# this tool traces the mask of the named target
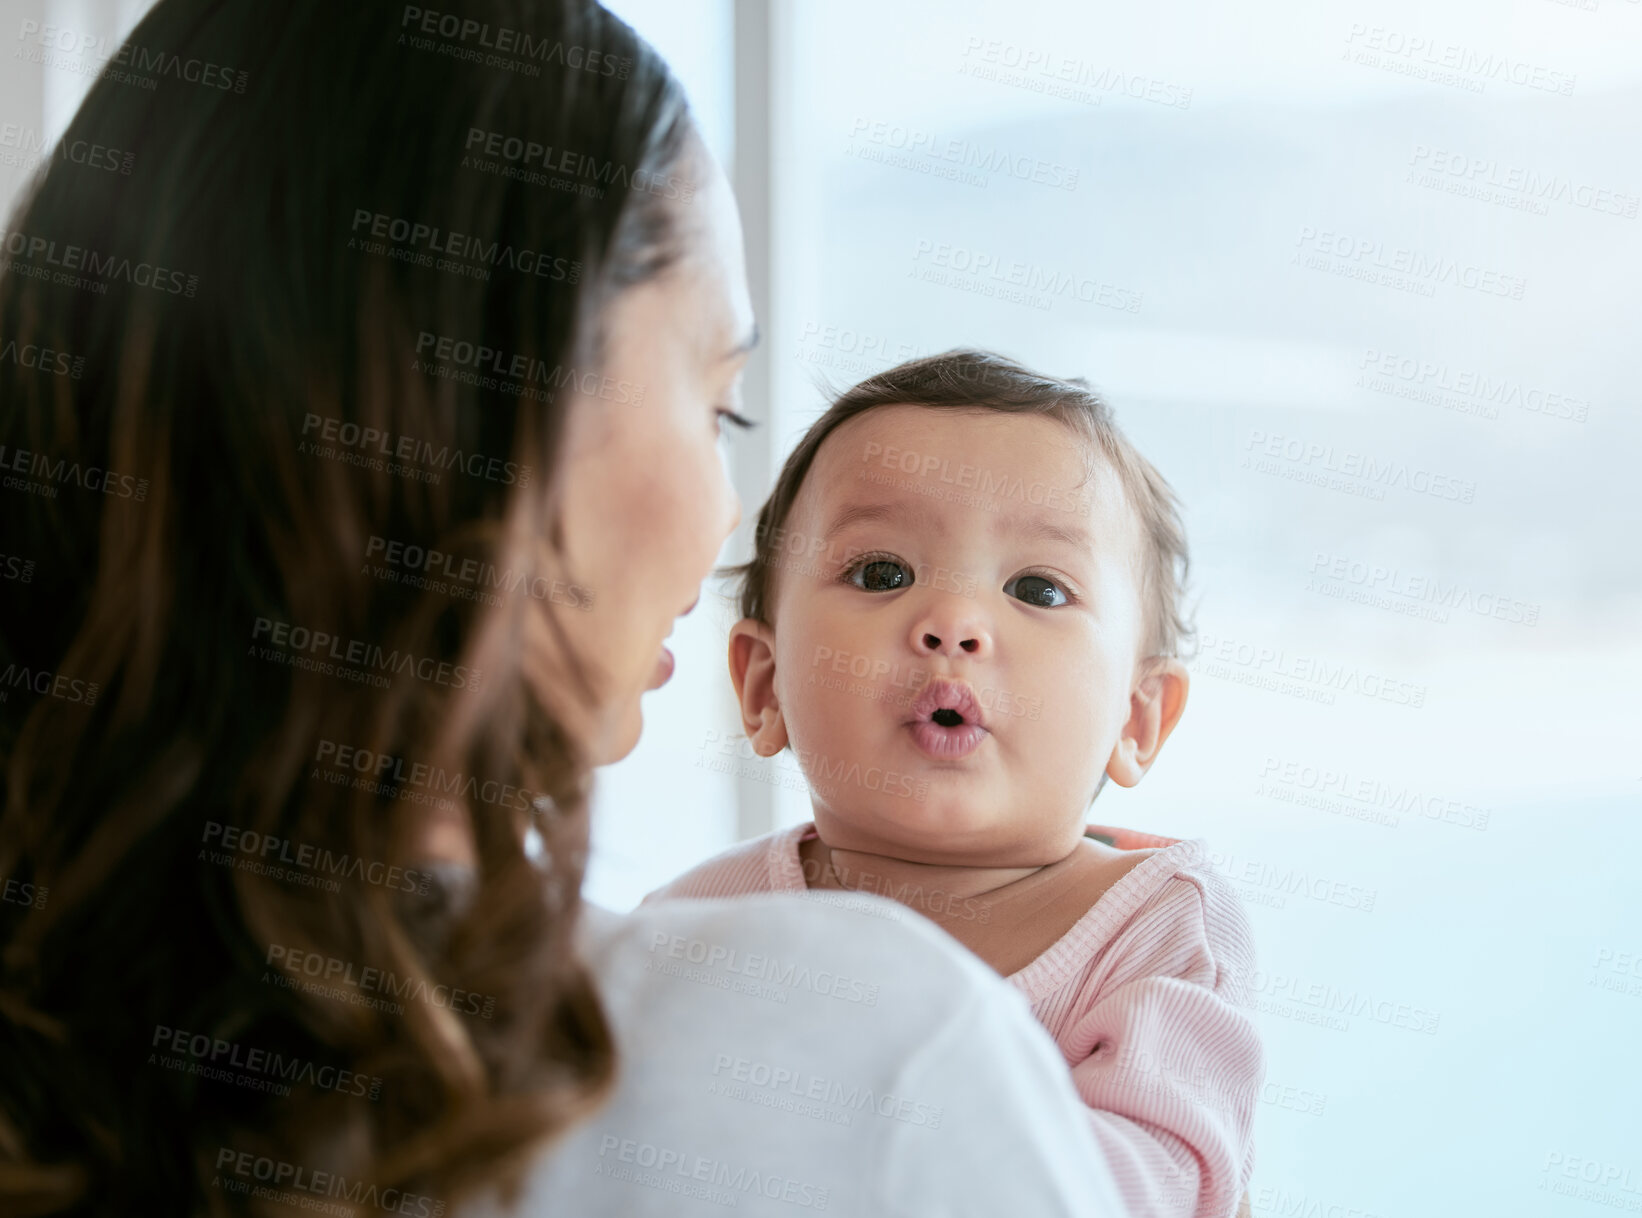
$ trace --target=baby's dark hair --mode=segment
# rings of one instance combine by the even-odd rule
[[[1178,499],[1164,478],[1118,429],[1108,404],[1080,378],[1059,379],[1038,374],[999,354],[975,349],[956,349],[910,361],[863,380],[837,397],[789,455],[757,519],[752,560],[720,572],[732,579],[741,616],[771,624],[773,597],[787,518],[823,441],[841,425],[866,411],[894,404],[1045,415],[1062,422],[1104,458],[1118,476],[1126,501],[1139,520],[1142,541],[1140,602],[1145,613],[1141,655],[1183,659],[1196,634],[1183,603],[1190,563]]]

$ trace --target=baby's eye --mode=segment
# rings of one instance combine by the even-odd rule
[[[892,557],[879,555],[866,555],[856,561],[848,570],[845,577],[847,581],[864,590],[873,592],[894,590],[912,585],[914,578],[913,572],[901,561]]]
[[[1003,590],[1008,595],[1015,596],[1029,604],[1042,607],[1057,607],[1069,602],[1068,594],[1060,585],[1042,575],[1028,574],[1015,577],[1005,584]]]

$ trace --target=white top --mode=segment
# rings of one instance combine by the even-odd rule
[[[937,928],[881,897],[783,894],[724,901],[661,901],[623,917],[585,905],[582,944],[618,1042],[618,1079],[607,1105],[541,1154],[514,1212],[489,1198],[463,1211],[463,1218],[499,1215],[632,1218],[827,1213],[857,1218],[940,1218],[948,1215],[1118,1218],[1125,1211],[1062,1058],[1018,992]]]

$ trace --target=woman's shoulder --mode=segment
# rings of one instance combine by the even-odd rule
[[[1060,1058],[1016,992],[932,923],[882,898],[850,894],[846,904],[803,894],[773,894],[726,901],[659,901],[622,916],[584,905],[579,940],[617,1043],[616,1085],[599,1110],[560,1137],[529,1170],[519,1214],[575,1213],[590,1218],[691,1218],[733,1207],[745,1214],[789,1214],[801,1208],[891,1216],[972,1211],[1079,1215],[1115,1212],[1116,1192]],[[480,1203],[462,1218],[503,1213]]]
[[[631,989],[651,990],[661,986],[686,996],[693,988],[739,994],[794,1009],[818,1003],[832,1017],[845,1007],[874,1008],[887,987],[897,991],[897,1010],[922,998],[949,1000],[960,991],[997,992],[991,971],[931,923],[892,901],[866,894],[819,892],[757,894],[725,900],[653,900],[624,915],[585,905],[581,944],[609,1002]]]

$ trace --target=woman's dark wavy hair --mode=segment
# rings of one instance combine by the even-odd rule
[[[160,0],[98,80],[0,242],[0,872],[0,1212],[10,1215],[285,1213],[251,1192],[260,1184],[351,1208],[434,1214],[485,1183],[514,1181],[540,1143],[588,1114],[614,1076],[612,1034],[570,940],[586,854],[588,757],[560,706],[594,704],[593,681],[569,652],[553,603],[587,609],[598,593],[542,594],[563,571],[554,484],[576,377],[599,361],[599,318],[612,294],[662,272],[680,257],[675,181],[695,140],[682,91],[654,50],[592,0],[466,0],[457,19],[379,0]],[[443,889],[417,867],[416,835],[434,795],[470,823],[479,863],[469,899],[428,906]],[[392,545],[421,545],[486,573],[439,588],[390,561]],[[96,145],[129,157],[129,176],[59,154]],[[496,368],[552,370],[526,394],[498,391]],[[465,377],[463,341],[501,353]]]

